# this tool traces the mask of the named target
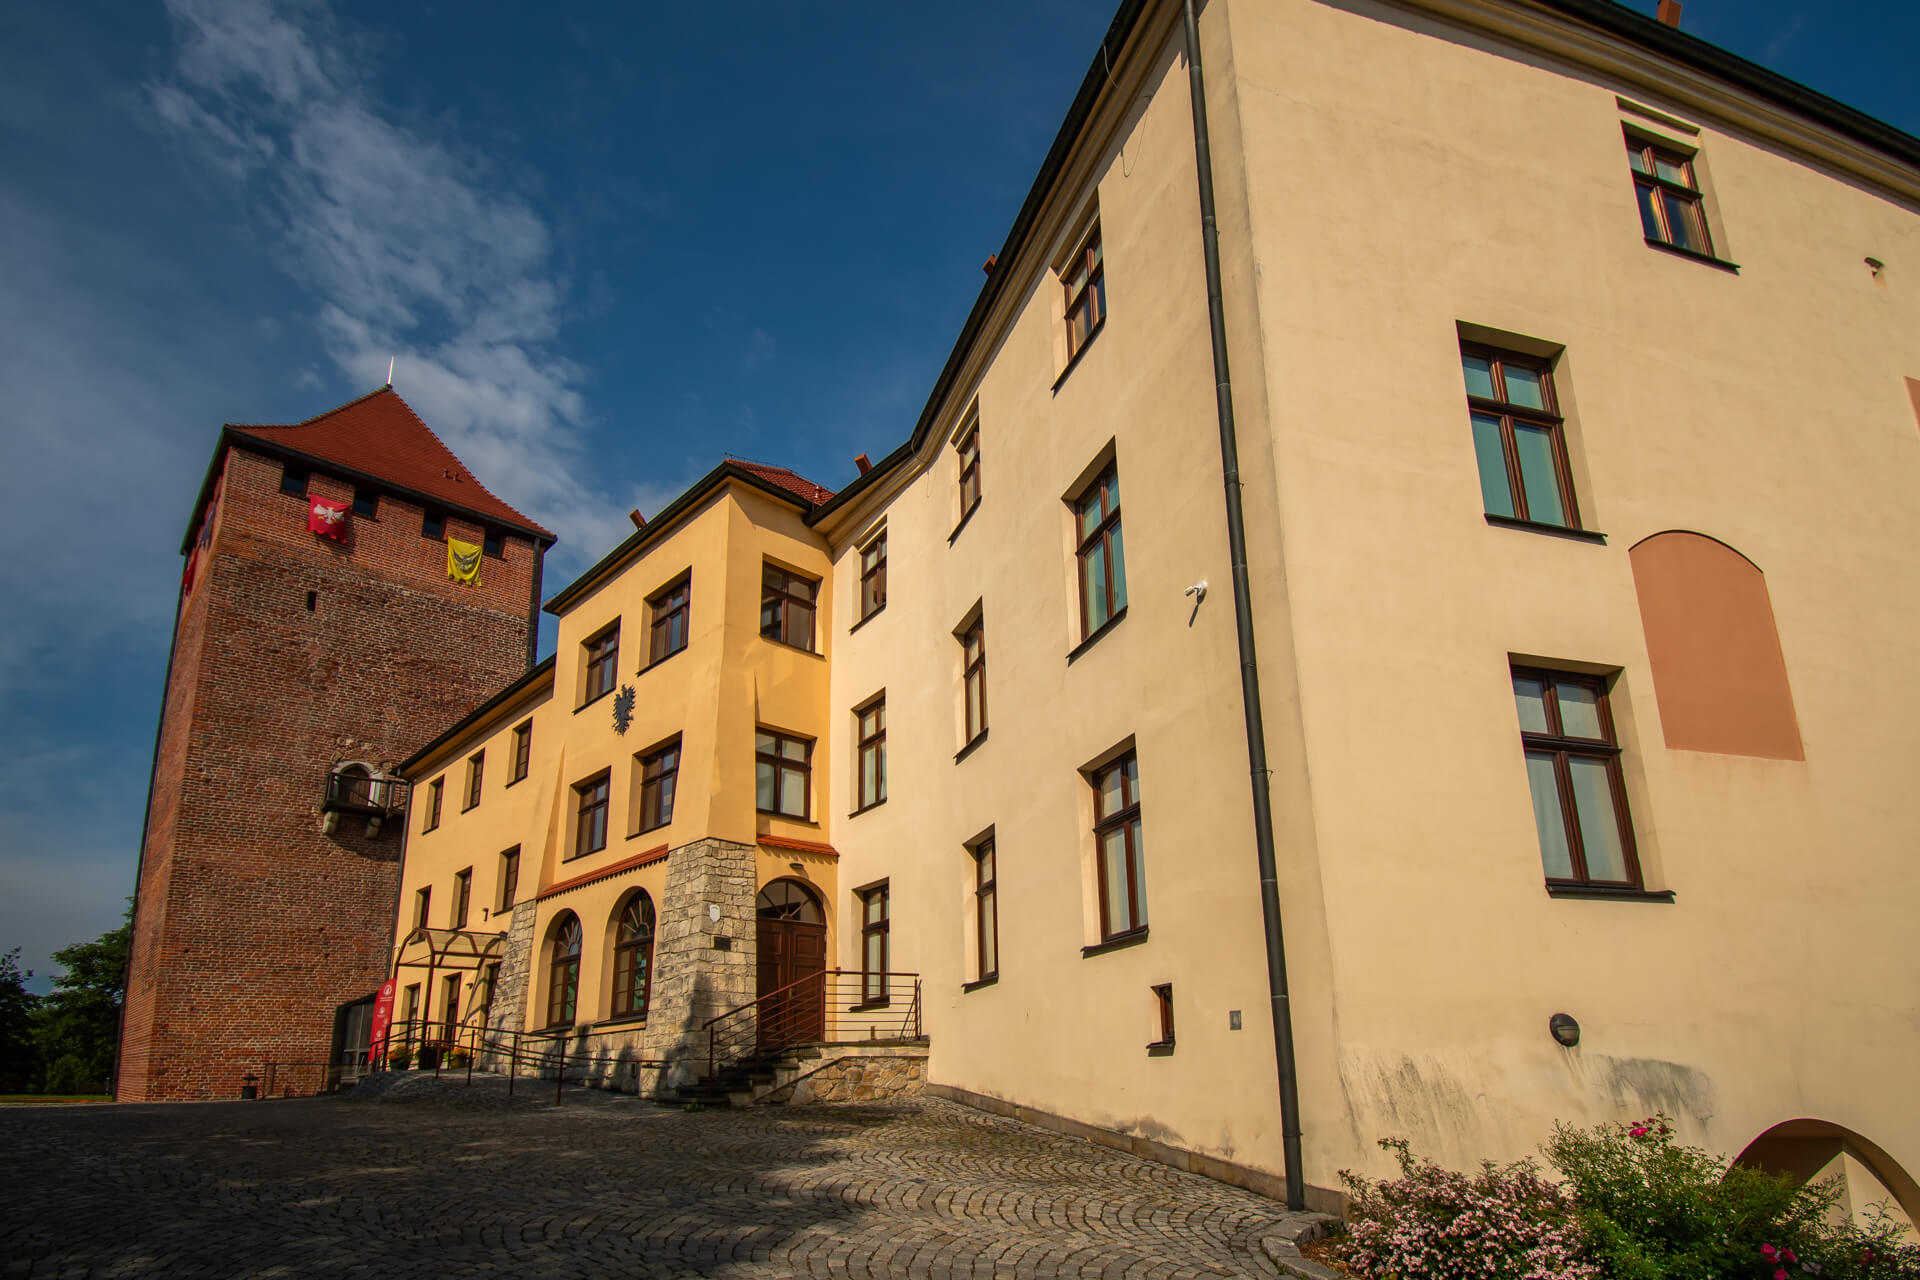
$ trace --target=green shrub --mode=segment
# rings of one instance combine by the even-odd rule
[[[404,1071],[410,1068],[413,1058],[413,1050],[407,1046],[402,1046],[390,1050],[386,1059],[386,1066],[392,1070]]]

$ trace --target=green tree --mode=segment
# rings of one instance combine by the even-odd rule
[[[38,998],[25,990],[24,981],[32,976],[31,971],[22,971],[19,966],[20,948],[16,947],[0,955],[0,1093],[18,1093],[26,1090],[39,1064],[38,1050],[32,1034],[32,1017]]]
[[[55,1093],[104,1087],[114,1068],[131,924],[129,919],[92,942],[76,943],[53,953],[53,960],[65,970],[53,980],[53,990],[39,1001],[33,1015],[33,1035],[46,1070],[45,1091]]]

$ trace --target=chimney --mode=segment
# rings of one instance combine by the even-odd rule
[[[867,454],[863,453],[856,456],[855,462],[860,474],[864,475],[870,471],[872,466],[871,462]]]
[[[634,509],[629,512],[629,518],[636,529],[642,529],[645,525],[645,520],[637,509]]]
[[[983,264],[982,269],[984,274],[990,275],[997,264],[997,254],[990,254]],[[1667,1],[1663,0],[1663,4]]]
[[[1661,23],[1676,28],[1680,26],[1682,6],[1679,0],[1659,0],[1657,18]]]

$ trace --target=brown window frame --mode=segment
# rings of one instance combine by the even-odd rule
[[[288,464],[284,464],[280,484],[280,492],[287,495],[305,498],[310,496],[311,472],[307,469]]]
[[[462,976],[459,972],[445,974],[442,981],[442,1005],[441,1037],[444,1042],[451,1042],[458,1034]]]
[[[501,853],[500,886],[496,914],[504,914],[512,910],[516,903],[521,854],[521,846],[517,845]]]
[[[884,609],[886,605],[887,577],[887,534],[885,528],[859,548],[860,565],[859,600],[859,621],[863,622]]]
[[[1494,397],[1467,395],[1471,423],[1476,415],[1497,419],[1512,515],[1487,510],[1489,517],[1576,531],[1583,528],[1573,481],[1565,427],[1554,380],[1552,360],[1484,344],[1463,342],[1460,349],[1463,363],[1469,357],[1487,360]],[[1539,518],[1532,512],[1524,480],[1515,433],[1520,426],[1545,430],[1551,437],[1556,490],[1567,521],[1563,524]],[[1506,370],[1509,365],[1530,370],[1539,376],[1545,410],[1513,403],[1506,390]],[[1476,469],[1479,464],[1479,438],[1475,437]],[[1482,485],[1483,508],[1487,506]]]
[[[964,747],[972,744],[988,730],[987,695],[985,671],[984,622],[983,617],[974,620],[958,637],[962,652],[963,668],[962,676]]]
[[[654,942],[657,930],[657,916],[649,895],[643,890],[632,895],[623,906],[616,922],[612,987],[612,1015],[616,1017],[644,1017],[649,1010]],[[638,907],[644,907],[633,929],[629,928],[629,919]]]
[[[1160,1027],[1160,1037],[1149,1048],[1161,1048],[1170,1047],[1175,1044],[1175,1030],[1173,996],[1173,987],[1171,983],[1153,985],[1151,989],[1155,997]]]
[[[492,1007],[498,984],[501,962],[497,961],[488,964],[476,980],[476,987],[479,993],[477,1004],[479,1015],[478,1024],[483,1030],[490,1029]]]
[[[1128,750],[1090,772],[1094,801],[1094,854],[1098,887],[1102,943],[1136,934],[1148,928],[1143,865],[1140,856],[1142,812],[1138,790],[1138,763],[1136,750]],[[1104,840],[1113,831],[1121,832],[1124,868],[1129,883],[1128,916],[1119,928],[1110,928],[1112,917]],[[1103,780],[1118,771],[1121,785],[1118,806],[1112,814],[1102,814]],[[1133,779],[1129,781],[1126,765],[1133,765]]]
[[[417,888],[415,897],[414,930],[429,928],[429,917],[431,902],[431,884]]]
[[[856,724],[855,813],[864,812],[885,803],[887,798],[886,759],[886,701],[884,694],[855,710]],[[873,793],[869,794],[868,762],[871,757],[874,761]]]
[[[432,780],[428,785],[428,803],[422,833],[428,833],[437,829],[441,824],[444,786],[444,775]]]
[[[378,514],[380,495],[378,491],[356,486],[353,493],[352,510],[354,517],[373,519],[377,518]]]
[[[770,561],[763,561],[760,635],[765,638],[807,652],[815,652],[814,639],[820,581]],[[797,620],[802,613],[806,617],[801,642],[793,638],[794,633],[803,630]],[[792,590],[796,584],[806,584],[808,594],[802,595]],[[774,610],[772,618],[767,617],[769,609]],[[769,581],[777,575],[779,581]]]
[[[425,509],[422,520],[422,537],[434,540],[444,540],[446,531],[446,513]]]
[[[421,983],[407,984],[402,990],[401,1013],[400,1023],[403,1029],[402,1044],[408,1046],[412,1044],[420,1009]],[[424,1026],[419,1029],[424,1040],[425,1036]]]
[[[607,819],[610,802],[610,770],[603,770],[597,774],[573,785],[576,796],[576,820],[574,849],[570,857],[578,858],[602,851],[607,847],[608,825]],[[588,842],[597,836],[598,843],[589,846]]]
[[[526,779],[530,770],[530,751],[532,722],[530,718],[513,729],[513,773],[507,785]]]
[[[861,948],[862,1006],[867,1008],[888,1002],[887,977],[890,971],[890,881],[883,880],[856,890],[861,903]],[[877,940],[879,969],[871,968],[871,961]],[[880,908],[879,917],[874,919],[873,906],[877,902]]]
[[[504,558],[505,535],[502,531],[492,528],[483,528],[483,554],[488,557],[495,558]]]
[[[620,620],[616,620],[581,643],[584,663],[581,708],[613,692],[618,680],[618,659]]]
[[[1707,258],[1716,258],[1702,192],[1694,165],[1694,155],[1630,134],[1625,139],[1644,238],[1651,243]],[[1673,232],[1674,204],[1681,205],[1689,234],[1697,239],[1698,245],[1681,244]],[[1660,160],[1681,172],[1685,181],[1675,181],[1658,173]]]
[[[1064,290],[1068,357],[1069,363],[1081,353],[1103,327],[1106,314],[1106,291],[1104,285],[1104,261],[1100,223],[1096,220],[1075,251],[1062,266],[1060,277]],[[1085,331],[1076,336],[1076,316],[1084,310],[1087,316]]]
[[[997,850],[994,836],[988,835],[968,850],[974,861],[975,880],[976,948],[976,981],[985,982],[999,977],[998,961],[1000,953],[997,924]],[[993,962],[990,967],[987,963],[987,947],[989,938]]]
[[[647,599],[650,621],[647,665],[652,666],[687,648],[690,637],[690,606],[691,574],[684,574]],[[678,625],[678,644],[674,643],[676,621]]]
[[[678,735],[648,752],[636,754],[641,776],[637,834],[665,827],[672,822],[674,802],[677,797],[677,777],[681,754],[681,739]]]
[[[1644,890],[1644,878],[1638,858],[1622,766],[1623,751],[1612,714],[1607,678],[1562,670],[1514,665],[1511,669],[1512,678],[1542,681],[1548,733],[1521,730],[1523,754],[1551,754],[1562,823],[1568,849],[1572,877],[1545,876],[1549,886]],[[1612,814],[1621,845],[1627,880],[1600,880],[1590,877],[1569,761],[1576,757],[1604,761],[1609,784]],[[1564,683],[1580,685],[1594,692],[1603,740],[1565,736],[1557,685]]]
[[[955,445],[959,465],[958,480],[961,521],[965,520],[979,504],[982,496],[980,470],[979,427],[977,421],[965,430]]]
[[[484,748],[467,759],[468,772],[465,799],[462,812],[470,811],[479,805],[483,792],[484,760],[485,752]]]
[[[450,916],[450,927],[457,930],[465,928],[468,922],[471,903],[471,888],[473,869],[469,867],[456,873],[453,906]]]
[[[1117,460],[1109,460],[1073,500],[1082,641],[1086,640],[1124,614],[1127,598],[1124,576],[1124,540],[1121,530],[1121,503],[1118,497]],[[1105,565],[1104,618],[1097,624],[1091,622],[1088,565],[1097,555]],[[1084,532],[1088,510],[1097,504],[1101,517],[1092,529]],[[1120,544],[1119,560],[1122,572],[1115,574],[1115,542]],[[1108,506],[1109,484],[1113,501]]]
[[[811,758],[816,740],[786,733],[764,726],[756,726],[756,810],[760,813],[812,821],[812,778]],[[782,779],[786,772],[799,772],[805,802],[803,814],[792,814],[778,807],[783,790]],[[762,765],[772,769],[774,809],[759,806],[760,772]],[[803,757],[797,760],[783,754],[782,747],[788,743],[799,743],[805,748]],[[757,740],[761,734],[775,739],[771,751],[762,751]]]
[[[568,911],[565,921],[551,931],[546,1027],[572,1026],[577,1019],[580,970],[584,939],[584,931],[578,916]]]

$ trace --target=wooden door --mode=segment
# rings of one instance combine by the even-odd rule
[[[826,968],[826,928],[816,899],[799,885],[784,881],[769,885],[760,896],[757,913],[757,994],[762,1000],[757,1019],[759,1045],[763,1050],[823,1040],[825,1031],[825,984],[822,976]]]

